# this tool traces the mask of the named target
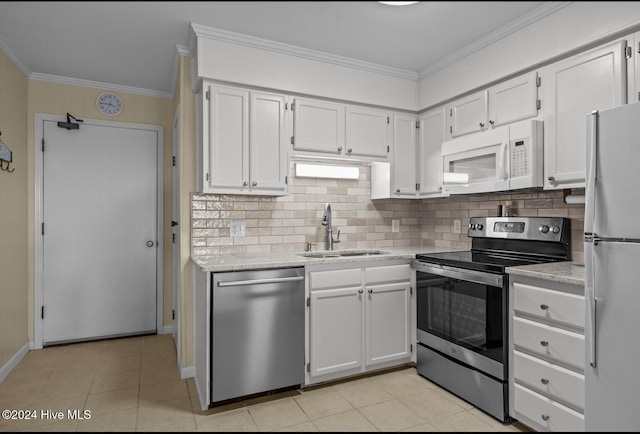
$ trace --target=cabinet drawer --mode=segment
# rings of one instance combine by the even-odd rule
[[[519,311],[542,318],[572,325],[580,328],[584,328],[585,320],[585,300],[584,296],[562,292],[537,286],[517,282],[513,282],[514,294],[514,310]]]
[[[584,371],[585,349],[584,336],[582,335],[521,318],[513,317],[513,342],[515,346],[533,353],[561,363],[567,364],[578,369],[582,372]]]
[[[369,267],[365,269],[365,284],[375,284],[391,282],[397,282],[401,281],[405,282],[410,280],[410,264],[402,264],[400,265],[374,267]]]
[[[312,290],[333,288],[338,287],[357,286],[361,286],[361,268],[357,268],[353,269],[336,270],[309,272],[310,282],[310,289]]]
[[[568,370],[558,366],[516,351],[514,353],[514,377],[517,382],[522,383],[533,390],[545,393],[552,396],[556,400],[570,404],[575,408],[583,410],[585,398],[585,384],[583,375]]]
[[[520,385],[516,384],[514,388],[514,408],[517,413],[521,414],[545,429],[550,431],[569,432],[577,432],[584,431],[584,415],[579,413],[552,400],[534,392]]]

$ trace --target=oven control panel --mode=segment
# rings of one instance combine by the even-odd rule
[[[527,240],[551,241],[560,242],[567,234],[569,222],[567,218],[553,217],[471,217],[468,229],[468,237],[499,238],[509,238]]]

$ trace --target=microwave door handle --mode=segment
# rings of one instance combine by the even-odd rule
[[[502,143],[501,151],[502,157],[500,160],[499,165],[500,170],[501,168],[501,176],[499,176],[499,179],[508,180],[507,165],[507,152],[508,144],[509,143],[506,142]]]

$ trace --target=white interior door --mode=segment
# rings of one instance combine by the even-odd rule
[[[43,157],[43,272],[42,276],[43,306],[43,344],[153,332],[157,331],[156,314],[158,234],[157,230],[158,146],[158,132],[130,127],[116,127],[84,122],[77,131],[59,128],[56,121],[44,121],[43,132],[46,147]]]

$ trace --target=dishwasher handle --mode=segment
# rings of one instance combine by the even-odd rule
[[[304,276],[296,276],[292,277],[273,278],[257,279],[248,280],[226,281],[221,281],[217,282],[218,287],[225,287],[244,286],[262,284],[279,283],[283,283],[300,281],[304,280]]]

